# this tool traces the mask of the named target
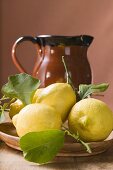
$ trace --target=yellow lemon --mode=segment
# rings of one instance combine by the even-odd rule
[[[35,101],[38,103],[43,103],[51,106],[54,107],[61,116],[62,121],[64,122],[66,119],[70,110],[72,107],[76,102],[76,97],[75,93],[72,88],[71,85],[70,85],[66,83],[56,83],[52,84],[48,86],[38,93],[36,91],[37,95],[37,100],[36,98],[36,94],[35,97]]]
[[[24,135],[29,132],[38,131],[40,131],[52,129],[60,129],[62,124],[61,118],[57,112],[54,108],[45,104],[37,103],[33,103],[35,104],[30,104],[24,107],[19,113],[20,114],[15,115],[12,119],[12,121],[14,125],[16,128],[17,133],[20,137]]]
[[[88,98],[80,101],[74,105],[69,115],[68,121],[69,127],[70,130],[74,133],[79,133],[81,139],[85,141],[99,141],[103,140],[107,138],[111,132],[113,128],[113,113],[109,107],[103,102],[99,100],[92,98]]]
[[[41,88],[37,89],[33,97],[32,102],[32,103],[36,103],[37,99],[39,95],[42,91],[44,88]]]
[[[9,115],[11,118],[15,115],[19,113],[19,112],[24,106],[22,102],[20,101],[22,100],[17,99],[15,102],[10,105]]]

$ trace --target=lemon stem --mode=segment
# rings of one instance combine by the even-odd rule
[[[76,140],[76,141],[80,143],[85,147],[87,152],[90,153],[92,153],[91,149],[88,143],[86,143],[80,139],[79,133],[77,131],[77,134],[72,134],[69,130],[69,129],[64,126],[63,127],[64,129],[66,134],[69,136],[70,136]]]
[[[66,73],[66,81],[69,85],[69,74],[65,61],[64,56],[62,56],[62,62],[63,62]]]
[[[75,88],[74,83],[73,85],[72,79],[69,73],[66,63],[64,58],[66,57],[62,56],[62,61],[65,69],[66,75],[66,83],[70,84],[73,89],[74,90],[76,95],[77,95],[77,99],[78,101],[80,97],[79,96],[77,88]]]
[[[75,88],[74,85],[72,81],[72,79],[70,75],[65,61],[64,56],[62,56],[62,61],[65,69],[66,75],[66,83],[70,84],[72,87],[75,92]]]

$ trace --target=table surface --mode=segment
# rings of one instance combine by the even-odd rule
[[[54,161],[51,163],[44,165],[39,165],[29,162],[25,161],[22,155],[22,152],[15,150],[7,146],[2,142],[0,144],[0,170],[50,170],[48,169],[53,170],[113,170],[113,147],[108,150],[105,152],[104,153],[93,156],[85,157],[56,157]]]

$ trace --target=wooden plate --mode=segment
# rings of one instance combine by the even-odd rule
[[[93,142],[89,143],[90,146],[92,150],[92,152],[91,154],[87,153],[83,146],[79,143],[75,143],[75,141],[71,140],[73,139],[68,137],[65,142],[64,146],[58,155],[59,156],[88,156],[95,155],[101,153],[105,151],[109,148],[113,146],[113,131],[108,138],[104,141],[97,142]],[[15,128],[11,122],[6,122],[1,124],[0,125],[0,139],[6,143],[6,144],[12,148],[17,149],[15,150],[19,150],[21,151],[20,147],[19,146],[19,138],[16,133],[16,129]]]

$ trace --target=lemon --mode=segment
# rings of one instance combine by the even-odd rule
[[[39,90],[38,88],[33,96],[32,103],[36,103],[36,101],[39,95],[42,91],[44,88],[39,88]]]
[[[81,139],[85,141],[99,141],[103,140],[107,138],[111,132],[113,128],[113,113],[109,107],[103,102],[99,100],[92,98],[88,98],[80,101],[74,105],[69,115],[68,121],[69,127],[70,130],[74,133],[79,133]]]
[[[70,85],[66,83],[56,83],[52,84],[48,86],[42,90],[40,92],[36,91],[35,98],[35,102],[39,103],[43,103],[53,107],[57,110],[57,113],[59,113],[63,122],[65,121],[67,117],[69,112],[72,107],[76,102],[76,97],[75,93],[72,88],[71,85]],[[37,95],[37,100],[36,98]]]
[[[14,125],[16,128],[17,133],[20,137],[24,135],[29,132],[40,131],[52,129],[60,129],[62,124],[61,118],[55,109],[50,106],[44,104],[38,103],[33,103],[35,104],[30,104],[24,107],[19,113],[20,114],[15,115],[12,119],[12,121]]]
[[[15,102],[10,105],[9,115],[11,118],[15,115],[19,113],[19,112],[24,106],[22,102],[20,101],[22,100],[17,99]]]

